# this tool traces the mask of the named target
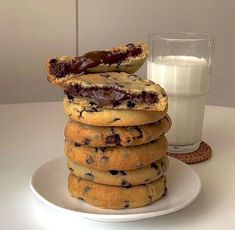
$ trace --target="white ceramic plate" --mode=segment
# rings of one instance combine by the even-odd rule
[[[200,193],[201,187],[200,177],[192,170],[192,168],[178,160],[169,157],[170,161],[170,165],[168,171],[166,172],[167,180],[167,185],[168,191],[166,196],[154,203],[141,208],[117,210],[110,210],[97,208],[77,199],[71,197],[67,189],[67,179],[68,171],[66,167],[66,157],[60,157],[46,163],[37,169],[32,176],[30,182],[30,186],[35,195],[43,202],[50,206],[61,210],[69,215],[75,215],[89,219],[107,222],[123,222],[132,221],[149,218],[166,214],[176,211],[185,207],[194,201]]]

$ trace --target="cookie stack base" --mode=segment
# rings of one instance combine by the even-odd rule
[[[139,185],[128,188],[115,186],[103,185],[94,183],[80,178],[70,173],[68,179],[68,189],[72,196],[83,200],[92,205],[102,208],[110,209],[114,209],[135,208],[144,206],[152,203],[161,198],[165,194],[166,190],[166,177],[164,176],[153,182],[145,185]]]

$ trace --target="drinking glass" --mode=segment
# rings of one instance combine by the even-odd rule
[[[161,85],[165,90],[168,96],[168,113],[172,121],[172,126],[170,130],[166,135],[169,143],[168,152],[175,152],[180,153],[193,152],[199,148],[201,140],[206,97],[209,89],[209,83],[211,72],[212,55],[214,40],[212,37],[206,34],[192,33],[157,33],[148,35],[148,42],[150,49],[150,54],[148,58],[147,67],[148,79],[149,79]]]

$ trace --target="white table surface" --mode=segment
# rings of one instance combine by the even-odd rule
[[[212,146],[213,152],[212,158],[208,161],[191,166],[199,175],[202,181],[202,190],[200,195],[194,203],[187,207],[181,210],[171,214],[141,221],[126,223],[105,223],[67,216],[45,205],[38,200],[31,191],[29,187],[29,179],[34,170],[43,163],[58,156],[63,155],[63,128],[67,118],[63,115],[62,104],[59,102],[52,102],[48,103],[39,103],[8,105],[0,105],[0,180],[1,184],[0,189],[0,230],[18,229],[32,230],[43,229],[54,229],[58,230],[63,229],[98,229],[103,230],[110,229],[114,230],[119,229],[137,230],[144,229],[223,229],[235,229],[235,118],[235,108],[207,106],[205,116],[203,135],[203,139]]]

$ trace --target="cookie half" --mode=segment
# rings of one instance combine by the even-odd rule
[[[151,111],[119,110],[104,109],[88,108],[76,103],[72,100],[71,100],[64,96],[63,105],[65,114],[72,120],[85,124],[89,125],[100,126],[134,126],[143,125],[156,122],[161,119],[166,115],[167,111],[167,106],[164,111],[160,112]]]
[[[95,147],[103,147],[120,145],[125,146],[132,146],[144,144],[152,141],[157,139],[169,130],[171,126],[171,122],[169,116],[167,115],[157,122],[151,124],[139,126],[121,127],[109,127],[93,126],[85,125],[81,123],[70,120],[67,123],[65,127],[64,133],[67,138],[75,142],[83,145],[89,142],[88,146]]]
[[[139,110],[162,111],[166,108],[168,99],[166,94],[163,88],[153,82],[149,80],[144,80],[137,76],[138,75],[128,74],[124,72],[108,72],[110,73],[90,74],[84,75],[77,78],[73,78],[69,80],[64,83],[64,91],[68,98],[72,99],[78,104],[87,108],[120,109]]]
[[[166,178],[164,175],[157,180],[145,185],[139,185],[128,188],[123,187],[113,186],[98,184],[82,179],[70,173],[68,179],[68,189],[72,196],[83,200],[90,204],[101,208],[114,209],[135,208],[144,206],[152,203],[161,198],[165,194],[166,188]]]
[[[90,52],[78,57],[60,56],[61,57],[51,58],[46,65],[47,71],[47,77],[50,82],[57,85],[63,87],[64,82],[69,79],[74,77],[78,77],[86,73],[93,72],[91,73],[108,72],[113,72],[113,71],[130,73],[130,74],[135,72],[142,66],[146,59],[149,52],[147,46],[144,42],[134,42],[129,44],[116,47],[107,50]]]
[[[138,169],[128,170],[119,170],[99,171],[83,166],[72,161],[68,158],[67,165],[68,167],[73,174],[79,177],[96,183],[110,185],[120,186],[127,187],[143,184],[147,184],[160,178],[167,169],[169,164],[169,161],[167,155],[157,161],[150,164],[144,167]]]
[[[167,141],[164,135],[157,140],[143,145],[126,147],[121,146],[111,147],[96,147],[96,148],[83,145],[76,144],[76,143],[67,139],[65,141],[65,155],[72,161],[82,165],[89,168],[101,171],[116,170],[129,170],[143,167],[152,163],[160,159],[166,155],[167,145]]]

